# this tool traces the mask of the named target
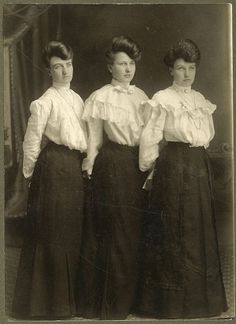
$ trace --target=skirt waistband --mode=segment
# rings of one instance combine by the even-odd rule
[[[86,154],[76,149],[71,149],[68,147],[62,144],[58,144],[52,141],[48,141],[41,152],[42,153],[46,151],[52,151],[57,152],[61,154],[67,154],[68,156],[72,155],[76,155],[82,157],[80,158],[84,158]]]
[[[140,152],[139,151],[139,146],[132,146],[120,144],[109,140],[105,145],[105,146],[116,149],[117,150],[124,151],[128,151],[136,153]]]
[[[205,150],[204,146],[191,146],[191,144],[190,143],[178,142],[168,141],[167,144],[167,146],[170,146],[178,148],[178,147],[180,148],[189,149],[193,150],[191,149],[198,150]]]

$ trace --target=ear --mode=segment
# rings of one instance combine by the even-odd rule
[[[107,64],[108,71],[111,73],[112,73],[112,65],[111,64]]]
[[[173,68],[171,67],[169,67],[169,72],[172,77],[174,73],[173,72]]]
[[[51,72],[50,68],[47,68],[47,72],[50,77],[52,76],[51,73]]]

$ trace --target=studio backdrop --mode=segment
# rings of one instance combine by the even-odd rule
[[[170,84],[171,80],[166,67],[163,62],[163,57],[170,45],[181,38],[189,38],[197,43],[201,51],[201,61],[194,86],[195,90],[200,91],[204,96],[217,105],[217,109],[214,115],[214,119],[216,135],[208,150],[212,160],[215,176],[216,198],[218,217],[229,224],[232,220],[232,124],[231,49],[231,43],[230,6],[225,4],[133,4],[41,5],[34,4],[30,5],[4,5],[4,64],[5,72],[4,87],[5,119],[4,123],[5,135],[5,159],[6,219],[10,220],[24,217],[27,197],[27,190],[22,173],[22,143],[29,115],[29,105],[31,101],[39,97],[51,83],[42,62],[41,55],[43,46],[50,40],[56,39],[64,41],[70,44],[74,51],[74,76],[71,87],[85,100],[91,92],[111,81],[107,70],[104,53],[112,37],[119,35],[125,35],[129,36],[139,43],[142,49],[142,59],[137,65],[137,70],[133,83],[145,91],[150,97],[158,90],[165,88]],[[10,245],[15,238],[7,236]]]

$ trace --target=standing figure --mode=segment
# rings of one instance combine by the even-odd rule
[[[111,49],[106,54],[108,69],[112,77],[111,83],[106,85],[92,93],[85,103],[83,117],[88,123],[88,133],[89,131],[87,158],[83,161],[83,168],[92,178],[94,206],[94,227],[96,227],[96,234],[98,249],[98,256],[97,261],[91,260],[91,256],[85,251],[82,257],[84,267],[96,272],[97,291],[88,288],[91,277],[86,270],[83,282],[86,287],[78,290],[81,295],[79,306],[83,316],[88,317],[96,316],[103,319],[125,319],[132,309],[136,297],[137,287],[137,279],[139,271],[139,252],[145,202],[146,197],[142,185],[145,179],[145,175],[139,169],[138,161],[140,136],[143,128],[145,116],[141,103],[148,99],[144,92],[134,85],[130,85],[136,71],[136,62],[140,59],[141,53],[138,44],[128,37],[121,36],[113,38]]]
[[[79,95],[69,88],[73,75],[73,53],[70,47],[58,41],[52,41],[46,46],[43,56],[47,68],[52,79],[52,86],[38,99],[32,102],[30,106],[31,115],[29,119],[23,145],[24,156],[23,163],[23,175],[31,181],[29,191],[27,217],[26,219],[27,229],[21,255],[13,304],[13,316],[23,318],[61,318],[70,317],[76,314],[75,299],[76,288],[75,281],[77,276],[80,252],[83,215],[84,193],[82,171],[83,152],[87,149],[86,125],[81,118],[83,111],[83,101]],[[41,150],[42,138],[48,139],[45,147]]]
[[[213,185],[211,165],[206,149],[214,136],[214,128],[212,116],[216,106],[208,101],[203,95],[191,88],[194,81],[200,58],[200,52],[197,46],[193,41],[188,39],[179,41],[171,47],[163,60],[168,67],[170,74],[173,78],[173,84],[165,90],[158,91],[147,104],[152,110],[152,114],[143,131],[140,144],[140,170],[145,171],[154,168],[154,173],[150,195],[150,211],[149,223],[146,229],[145,253],[144,257],[145,263],[142,287],[142,296],[138,311],[144,315],[165,318],[183,318],[206,317],[218,315],[227,309],[225,294],[222,277],[215,220]],[[159,143],[164,138],[168,143],[159,154]]]

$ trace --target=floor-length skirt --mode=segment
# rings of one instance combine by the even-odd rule
[[[76,290],[76,279],[78,271],[82,229],[84,195],[83,180],[81,170],[82,154],[76,150],[71,150],[64,146],[49,142],[41,152],[35,167],[29,191],[25,238],[20,260],[13,304],[13,317],[60,318],[69,317],[76,314],[75,298]]]
[[[139,303],[140,314],[162,318],[183,318],[206,317],[218,315],[227,309],[221,270],[215,220],[214,199],[212,184],[212,173],[209,158],[206,151],[203,147],[190,147],[189,144],[169,142],[160,155],[156,163],[149,203],[149,216],[146,225],[146,236],[144,252],[144,266],[142,277],[141,299]]]
[[[78,305],[82,316],[87,317],[96,317],[104,319],[125,319],[131,311],[136,299],[138,274],[140,270],[139,256],[143,224],[143,218],[146,201],[146,193],[142,188],[146,175],[139,171],[138,162],[138,147],[131,147],[117,144],[109,141],[100,151],[96,159],[92,176],[94,210],[86,220],[87,224],[85,231],[85,241],[82,254],[82,264],[81,268],[84,275],[79,277],[83,282],[84,286],[79,291],[81,295]]]

